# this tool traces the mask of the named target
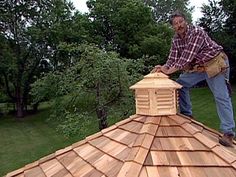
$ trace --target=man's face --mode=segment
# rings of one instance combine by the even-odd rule
[[[178,34],[182,37],[184,37],[185,34],[187,30],[187,23],[183,17],[175,17],[172,22],[172,26],[176,33]]]

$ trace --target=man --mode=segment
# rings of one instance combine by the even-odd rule
[[[162,72],[166,74],[171,74],[177,71],[184,71],[176,81],[184,87],[179,91],[180,101],[180,113],[181,113],[192,118],[191,101],[190,103],[189,89],[201,81],[206,80],[208,85],[214,96],[218,114],[221,123],[220,128],[224,134],[219,140],[219,143],[225,146],[233,146],[233,139],[235,135],[234,128],[235,130],[235,125],[230,94],[226,82],[229,76],[228,57],[223,53],[223,48],[210,38],[204,30],[199,27],[192,26],[187,24],[185,17],[182,13],[176,12],[170,16],[170,22],[175,32],[172,42],[170,53],[166,64],[162,66],[160,65],[155,66],[152,72]]]

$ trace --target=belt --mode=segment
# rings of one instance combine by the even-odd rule
[[[193,66],[186,69],[185,68],[185,72],[190,72],[188,73],[197,72],[206,72],[208,65],[207,63],[212,62],[211,61],[211,60],[207,62],[206,61],[206,64],[201,65],[199,64]],[[227,55],[223,52],[221,52],[215,57],[211,59],[213,60],[217,57],[219,56],[223,58],[225,60],[227,59]],[[226,68],[222,68],[222,69],[226,69],[229,67],[224,67]]]
[[[205,66],[197,65],[193,66],[193,70],[192,68],[193,72],[205,72],[206,70]]]
[[[201,65],[195,65],[192,67],[190,68],[192,69],[188,68],[190,69],[185,69],[184,71],[189,73],[196,72],[205,72],[206,70],[205,66]]]

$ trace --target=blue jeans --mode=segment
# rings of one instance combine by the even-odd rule
[[[189,89],[196,84],[201,81],[206,80],[208,85],[214,96],[216,104],[217,112],[220,119],[220,128],[223,133],[232,134],[235,136],[235,124],[232,105],[231,98],[228,91],[225,79],[228,79],[229,73],[229,68],[228,71],[224,74],[219,74],[215,77],[209,78],[208,77],[206,72],[201,72],[185,73],[181,74],[177,81],[177,82],[183,86],[179,91],[179,99],[180,113],[181,113],[188,116],[193,114],[192,113],[192,107],[189,94]]]

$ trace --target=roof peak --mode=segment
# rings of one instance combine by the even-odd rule
[[[161,72],[157,72],[153,73],[150,73],[144,76],[144,78],[161,78],[159,79],[164,78],[169,78],[169,76]]]
[[[157,73],[151,73],[147,75],[144,76],[143,79],[138,82],[130,87],[130,89],[141,89],[158,88],[177,89],[178,89],[182,87],[183,86],[176,82],[168,78],[170,77],[160,72],[155,72]]]

